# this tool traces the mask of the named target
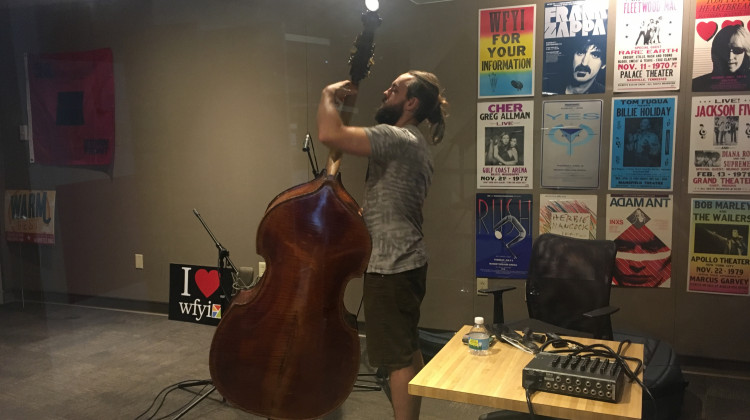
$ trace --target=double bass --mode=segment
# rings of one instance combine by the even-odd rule
[[[355,316],[347,311],[343,302],[345,287],[349,280],[363,274],[367,266],[371,250],[371,240],[356,200],[344,189],[338,169],[341,161],[341,152],[331,149],[324,172],[311,181],[291,188],[281,193],[270,202],[259,225],[256,239],[257,251],[266,260],[267,268],[256,287],[236,293],[216,330],[210,348],[209,365],[213,385],[229,403],[257,415],[274,419],[312,419],[326,415],[341,405],[351,392],[358,375],[360,351]],[[350,58],[350,81],[356,85],[368,75],[372,59],[374,31],[381,22],[375,12],[368,11],[361,16],[365,28],[355,41],[355,50]],[[351,109],[354,99],[349,96],[344,109]],[[352,114],[342,112],[342,119],[347,124]]]

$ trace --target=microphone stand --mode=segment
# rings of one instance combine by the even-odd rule
[[[219,283],[226,300],[229,301],[229,298],[221,281],[225,274],[227,265],[230,267],[234,276],[239,276],[239,271],[229,257],[229,251],[221,245],[206,224],[196,209],[193,209],[193,212],[213,240],[218,250],[218,258],[220,282]],[[206,398],[216,390],[212,380],[198,380],[188,383],[179,385],[178,388],[185,390],[187,388],[197,386],[211,386],[203,393],[196,393],[199,397],[183,409],[173,420],[179,419]]]
[[[311,136],[308,131],[305,137],[304,145],[303,146],[302,151],[307,153],[310,163],[312,172],[314,177],[316,177],[322,172],[318,170],[317,160],[317,156],[315,156],[315,162],[310,152],[311,148],[310,146],[312,145],[312,153],[315,154],[314,147]]]

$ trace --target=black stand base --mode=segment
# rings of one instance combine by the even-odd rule
[[[185,390],[192,387],[199,386],[208,387],[204,393],[196,393],[195,394],[200,396],[178,414],[177,416],[173,417],[173,420],[179,419],[215,391],[216,389],[211,380],[201,380],[190,383],[183,384],[178,386],[178,388]],[[187,390],[192,393],[194,391]]]

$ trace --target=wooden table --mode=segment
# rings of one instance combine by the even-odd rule
[[[408,385],[409,394],[528,413],[525,391],[522,385],[522,369],[534,356],[503,342],[496,342],[490,349],[491,355],[483,357],[469,354],[468,347],[462,343],[462,338],[472,327],[467,325],[462,328],[420,372]],[[618,404],[543,392],[532,393],[531,400],[535,414],[568,419],[596,420],[605,419],[640,419],[642,406],[642,390],[636,382],[630,383],[626,376],[622,399]],[[625,355],[643,360],[643,346],[639,344],[632,344],[625,350]],[[578,338],[571,338],[581,344],[603,343],[616,351],[618,343],[609,341]]]

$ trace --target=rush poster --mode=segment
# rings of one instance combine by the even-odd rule
[[[692,81],[692,91],[699,92],[736,91],[750,90],[750,2],[734,0],[696,0],[696,10]]]
[[[525,5],[523,6],[505,7],[479,10],[479,83],[479,98],[488,98],[504,96],[532,96],[534,92],[535,34],[534,28],[536,5]]]
[[[616,6],[615,69],[613,73],[613,92],[651,91],[660,90],[679,90],[682,36],[683,0],[618,0]]]
[[[692,101],[690,137],[690,152],[688,186],[688,193],[743,194],[750,194],[750,95],[740,96],[706,96],[694,97]]]
[[[114,154],[115,120],[115,108],[113,58],[111,49],[100,49],[91,51],[27,55],[27,101],[30,132],[29,141],[30,162],[47,165],[106,166],[112,163]]]
[[[502,102],[483,102],[478,104],[477,112],[478,116],[477,127],[477,188],[531,189],[533,185],[533,101],[515,101],[509,100]]]
[[[687,291],[746,296],[750,295],[750,259],[748,259],[748,236],[750,232],[750,201],[744,200],[691,199],[691,220],[689,250]]]
[[[606,82],[608,0],[575,0],[575,1],[546,2],[544,12],[544,52],[542,94],[547,95],[580,94],[593,94],[604,93]]]
[[[672,267],[672,236],[673,200],[671,195],[607,195],[607,220],[606,239],[615,241],[617,248],[617,252],[613,284],[621,286],[642,287],[670,287]]]
[[[635,189],[671,191],[673,186],[673,171],[675,140],[676,97],[648,97],[640,98],[613,99],[612,124],[612,138],[610,168],[610,189]]]
[[[168,319],[210,325],[218,325],[222,317],[223,311],[228,308],[228,303],[232,286],[231,274],[228,269],[221,276],[219,268],[181,264],[170,264],[169,318]]]
[[[526,278],[529,266],[532,243],[532,196],[528,194],[476,194],[476,277],[483,278],[512,278],[519,279]]]

